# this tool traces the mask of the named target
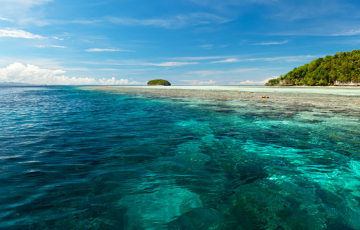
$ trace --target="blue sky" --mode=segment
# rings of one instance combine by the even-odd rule
[[[167,79],[174,85],[249,85],[264,84],[264,80],[284,74],[296,67],[322,56],[331,55],[339,51],[350,51],[358,48],[360,44],[360,2],[347,0],[221,0],[146,1],[142,0],[76,0],[0,0],[0,82],[21,82],[39,84],[146,84],[146,81],[157,78]]]

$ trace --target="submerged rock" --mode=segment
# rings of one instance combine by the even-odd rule
[[[173,230],[201,230],[218,229],[222,229],[219,227],[224,224],[221,218],[216,210],[212,209],[202,208],[198,208],[184,214],[175,220],[171,222],[168,226],[168,229]]]
[[[212,111],[223,113],[227,113],[236,112],[234,110],[230,109],[216,109]]]
[[[193,209],[202,207],[200,199],[198,195],[186,189],[172,185],[161,185],[152,192],[145,192],[137,194],[124,196],[119,202],[120,205],[126,207],[127,209],[126,215],[128,219],[128,224],[127,229],[145,229],[150,230],[161,229],[162,226],[170,222],[175,218]]]
[[[233,196],[232,205],[231,216],[233,216],[237,226],[241,226],[244,229],[282,229],[315,230],[328,229],[326,224],[330,221],[338,219],[339,217],[332,205],[323,203],[324,196],[320,197],[315,193],[310,191],[316,191],[316,187],[305,182],[293,181],[291,177],[285,179],[274,176],[268,179],[258,180],[252,183],[241,186]],[[342,229],[351,229],[351,224],[342,223],[338,226],[347,227]],[[339,202],[338,199],[335,203]]]
[[[217,104],[202,104],[202,106],[213,107],[220,106]]]

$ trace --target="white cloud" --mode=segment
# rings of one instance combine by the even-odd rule
[[[266,84],[269,80],[274,79],[279,77],[277,75],[276,77],[268,78],[264,80],[260,81],[258,81],[248,80],[236,83],[234,82],[230,82],[230,85],[265,85],[265,82]]]
[[[191,80],[178,80],[182,82],[186,82],[190,85],[210,85],[208,84],[212,85],[218,83],[215,81],[211,80],[207,81]]]
[[[14,20],[6,18],[0,17],[0,21],[1,20],[3,21],[14,22]]]
[[[188,15],[177,15],[172,17],[166,18],[143,19],[121,18],[110,17],[108,20],[113,23],[124,25],[133,26],[147,26],[160,27],[170,29],[177,29],[192,26],[208,24],[220,24],[225,23],[231,21],[222,17],[211,14],[205,13],[193,13]]]
[[[266,42],[256,43],[252,45],[278,45],[285,44],[289,42],[290,41],[286,40],[282,42]]]
[[[340,33],[333,34],[332,36],[348,36],[359,35],[360,33],[360,29],[356,30],[354,30],[344,31]]]
[[[26,65],[16,62],[4,68],[0,69],[0,82],[7,82],[24,83],[42,85],[46,84],[49,85],[115,85],[130,84],[132,85],[141,83],[127,79],[122,79],[118,80],[114,78],[108,79],[109,78],[104,78],[97,80],[93,78],[84,77],[84,78],[69,77],[64,75],[66,71],[60,70],[41,69],[37,66],[28,64]]]
[[[88,49],[85,51],[90,52],[135,52],[130,50],[114,49],[105,49],[95,48],[91,48],[93,49]]]
[[[46,38],[39,35],[32,34],[32,33],[21,30],[19,30],[7,28],[8,29],[0,29],[0,37],[9,37],[18,38],[35,39],[43,39]]]
[[[40,48],[69,48],[65,46],[52,45],[35,45],[35,47]]]

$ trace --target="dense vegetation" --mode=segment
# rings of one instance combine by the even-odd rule
[[[161,79],[157,79],[149,81],[148,82],[147,84],[150,85],[157,85],[170,86],[171,84],[169,81]]]
[[[268,81],[265,85],[269,86],[282,85],[280,84],[289,85],[299,85],[322,86],[333,85],[335,81],[347,82],[352,81],[360,81],[360,50],[355,50],[353,51],[343,52],[339,52],[332,56],[329,55],[324,58],[319,58],[314,60],[309,63],[294,69],[288,73],[279,77],[278,79],[273,79]]]

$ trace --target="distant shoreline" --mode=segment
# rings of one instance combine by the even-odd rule
[[[297,86],[287,87],[283,86],[279,87],[267,86],[179,86],[173,85],[175,86],[162,87],[164,86],[114,86],[84,86],[79,88],[99,90],[124,91],[142,93],[140,92],[154,93],[161,94],[162,92],[166,92],[166,94],[173,94],[169,92],[173,92],[175,94],[181,92],[181,90],[187,91],[191,90],[208,91],[212,91],[247,92],[271,93],[302,94],[306,93],[309,94],[323,94],[332,95],[355,96],[360,96],[360,88],[348,87],[339,87],[327,86],[323,87],[313,86],[308,87],[304,86]],[[198,93],[195,93],[194,96],[199,95]]]
[[[300,86],[296,85],[290,86],[291,85],[283,86],[278,85],[274,86],[254,85],[209,85],[211,86],[201,85],[198,86],[194,85],[173,85],[169,86],[157,85],[46,85],[24,84],[1,84],[0,82],[0,87],[6,86],[13,87],[54,87],[58,86],[59,87],[63,86],[66,87],[66,86],[71,87],[83,87],[81,86],[88,87],[86,86],[93,87],[164,87],[168,88],[179,87],[254,87],[275,88],[288,88],[286,87],[293,88],[359,88],[360,90],[360,85],[358,86],[353,86],[349,85],[339,86],[331,85],[333,86]]]

